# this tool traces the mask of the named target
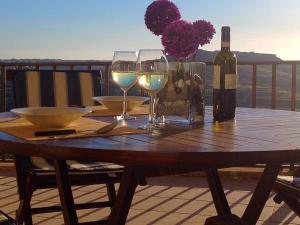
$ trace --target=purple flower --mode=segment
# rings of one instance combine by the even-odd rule
[[[193,54],[197,51],[199,45],[198,32],[191,23],[189,23],[183,20],[179,20],[173,22],[166,27],[162,35],[162,36],[161,40],[167,54],[177,58],[185,58],[192,55]]]
[[[147,8],[145,15],[145,23],[148,29],[152,31],[155,35],[161,35],[163,32],[166,26],[172,22],[180,19],[181,17],[180,13],[176,5],[168,0],[157,0],[150,4]]]
[[[198,20],[194,22],[193,25],[197,30],[199,34],[198,35],[199,44],[202,46],[206,44],[210,43],[213,37],[216,32],[214,27],[211,23],[211,22],[204,20]]]

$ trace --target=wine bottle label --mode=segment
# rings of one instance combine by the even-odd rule
[[[218,65],[214,65],[213,81],[213,88],[216,89],[220,89],[220,79],[221,67]]]
[[[220,83],[221,71],[221,67],[219,65],[215,65],[214,67],[213,80],[213,89],[220,89]],[[225,74],[225,89],[236,89],[236,74]]]
[[[230,46],[230,42],[228,42],[222,41],[221,43],[221,47],[224,48],[229,48]]]
[[[225,89],[236,89],[236,74],[225,74]]]

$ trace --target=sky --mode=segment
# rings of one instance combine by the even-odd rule
[[[160,38],[151,33],[144,24],[144,13],[151,0],[0,0],[0,59],[21,58],[84,59],[111,59],[115,50],[137,50],[143,48],[162,48]],[[282,59],[289,60],[300,60],[300,0],[173,0],[180,10],[183,19],[192,22],[199,19],[210,20],[215,27],[217,32],[211,43],[203,47],[204,50],[220,50],[220,30],[223,25],[231,26],[231,49],[239,51],[250,51],[275,54]]]

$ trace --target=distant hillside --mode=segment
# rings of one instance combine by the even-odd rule
[[[241,61],[282,61],[281,59],[276,56],[276,54],[259,53],[251,52],[244,52],[234,51],[234,52],[236,55],[238,60]]]
[[[239,61],[281,61],[281,59],[279,58],[274,54],[259,53],[251,52],[246,52],[234,51],[235,55],[236,54],[238,62]],[[198,50],[196,57],[197,61],[202,61],[206,62],[209,61],[213,61],[218,51],[212,51]]]
[[[246,52],[234,51],[237,57],[238,61],[281,61],[281,59],[279,58],[274,54],[259,53],[251,52]],[[206,62],[209,61],[213,61],[218,51],[212,51],[198,50],[197,54],[196,52],[196,57],[197,61],[202,61]],[[12,58],[14,59],[0,59],[0,62],[59,62],[68,61],[70,60],[56,59],[18,59]],[[96,60],[71,60],[74,61],[82,62],[87,61],[98,61]],[[170,57],[167,58],[174,60],[174,58]]]

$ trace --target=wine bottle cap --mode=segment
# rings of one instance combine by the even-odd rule
[[[224,32],[230,32],[230,26],[222,26],[222,32],[226,31]]]

